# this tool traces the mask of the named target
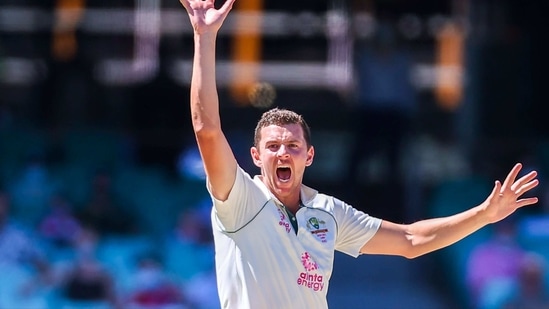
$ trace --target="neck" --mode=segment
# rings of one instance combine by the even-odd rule
[[[295,197],[297,198],[277,198],[288,210],[295,214],[299,208],[301,203],[300,200],[299,196]]]
[[[301,191],[301,187],[291,189],[291,191],[278,190],[272,186],[266,180],[265,176],[260,176],[260,178],[273,196],[289,210],[295,213],[299,208],[301,199],[300,198]]]

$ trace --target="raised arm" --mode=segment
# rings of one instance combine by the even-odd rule
[[[227,0],[219,10],[214,7],[214,0],[179,0],[187,12],[194,31],[194,53],[190,103],[192,122],[198,145],[202,158],[212,194],[216,199],[226,200],[234,182],[237,166],[237,162],[221,128],[218,95],[216,86],[215,55],[217,33],[232,7],[235,0]]]
[[[522,166],[521,164],[516,164],[502,184],[497,180],[492,192],[484,202],[477,206],[465,211],[451,216],[420,221],[407,225],[397,224],[383,220],[380,229],[372,239],[362,247],[361,252],[368,254],[379,254],[398,255],[410,258],[416,257],[448,246],[460,240],[487,225],[504,219],[521,207],[537,203],[537,197],[521,198],[523,194],[536,187],[540,183],[536,178],[537,172],[533,171],[516,180],[515,180]]]

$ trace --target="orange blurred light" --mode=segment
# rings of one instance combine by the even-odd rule
[[[438,103],[446,110],[455,110],[459,105],[462,99],[463,82],[462,78],[463,66],[463,31],[452,22],[448,22],[443,27],[437,36],[437,77],[435,91],[435,95]]]
[[[235,24],[237,30],[233,40],[232,49],[232,61],[234,65],[232,73],[233,77],[230,83],[230,93],[232,97],[238,104],[243,105],[249,104],[248,94],[250,90],[256,83],[258,79],[259,63],[261,56],[261,33],[263,0],[240,0],[235,3],[235,8],[241,14],[235,15],[237,19]]]

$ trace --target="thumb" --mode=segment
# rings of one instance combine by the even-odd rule
[[[491,197],[495,197],[495,196],[500,194],[502,185],[500,181],[496,179],[494,187],[490,195]]]
[[[219,10],[219,12],[223,14],[223,15],[227,15],[228,13],[232,8],[235,1],[236,0],[226,0],[225,2]],[[180,1],[184,1],[186,0],[182,0]]]

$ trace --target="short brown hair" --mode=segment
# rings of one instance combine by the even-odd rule
[[[293,111],[285,109],[273,108],[263,113],[261,117],[256,126],[254,134],[254,146],[257,147],[261,138],[261,129],[270,125],[276,125],[280,126],[290,124],[298,124],[302,127],[304,138],[309,149],[312,145],[310,128],[302,116]]]

